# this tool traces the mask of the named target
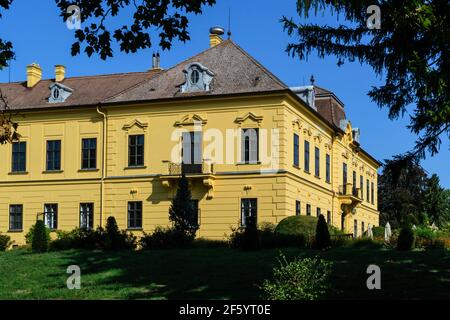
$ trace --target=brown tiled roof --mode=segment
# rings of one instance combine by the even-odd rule
[[[50,91],[49,87],[54,81],[53,79],[41,80],[33,88],[27,88],[26,82],[4,83],[0,83],[0,89],[8,101],[9,105],[12,110],[20,110],[42,108],[71,107],[91,105],[95,105],[118,93],[123,91],[135,85],[148,80],[155,76],[158,72],[153,70],[148,72],[141,72],[77,77],[65,78],[61,83],[74,90],[64,103],[48,103],[47,99],[50,95]]]
[[[339,128],[340,126],[340,121],[346,119],[344,108],[331,97],[325,97],[315,100],[315,105],[319,114],[320,114],[331,124]]]
[[[264,92],[278,90],[289,89],[284,83],[271,73],[231,40],[227,40],[222,43],[186,60],[163,72],[153,78],[109,99],[103,102],[121,102],[171,98],[176,97],[183,97],[193,95],[188,93],[181,93],[180,86],[185,82],[184,71],[185,67],[194,62],[200,63],[214,73],[214,77],[211,90],[209,92],[195,93],[194,96],[203,95],[218,95],[244,93]]]

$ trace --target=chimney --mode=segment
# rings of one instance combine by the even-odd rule
[[[209,29],[210,33],[209,37],[210,41],[210,47],[213,47],[221,43],[223,40],[221,36],[222,35],[224,34],[224,29],[221,27],[213,27]]]
[[[157,54],[153,53],[152,58],[152,70],[161,70],[160,63],[160,56],[159,52],[155,53]]]
[[[29,88],[33,87],[41,80],[42,76],[42,70],[40,66],[36,63],[32,63],[32,64],[27,66],[27,87]]]
[[[65,76],[65,66],[61,65],[55,65],[55,80],[56,82],[60,82],[64,80]]]

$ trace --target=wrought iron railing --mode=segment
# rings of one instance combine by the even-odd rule
[[[202,159],[202,163],[196,164],[190,164],[180,163],[168,162],[168,169],[169,175],[180,175],[184,172],[186,174],[212,174],[214,169],[213,164],[210,160],[206,159]]]
[[[340,185],[338,191],[339,195],[349,196],[353,196],[359,199],[362,199],[362,193],[360,188],[353,187],[352,183],[346,183],[348,184]]]

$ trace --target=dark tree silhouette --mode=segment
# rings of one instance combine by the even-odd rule
[[[381,77],[386,83],[378,87],[373,87],[368,94],[378,106],[389,108],[389,119],[397,119],[405,115],[410,116],[409,129],[418,136],[414,148],[403,155],[407,159],[415,158],[424,159],[428,150],[432,156],[439,151],[442,136],[448,141],[450,134],[450,47],[450,2],[446,0],[297,0],[297,12],[303,18],[307,18],[310,11],[314,9],[316,13],[328,10],[343,16],[348,23],[334,27],[327,25],[297,23],[291,18],[283,17],[282,22],[289,35],[298,38],[298,42],[289,44],[286,50],[292,55],[304,59],[315,51],[321,59],[329,55],[337,56],[339,66],[346,61],[358,61],[372,67],[376,75]],[[377,5],[381,13],[381,29],[368,28],[367,21],[371,15],[366,12],[371,5]]]

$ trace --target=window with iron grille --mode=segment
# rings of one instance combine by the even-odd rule
[[[253,222],[256,223],[257,217],[257,199],[255,198],[243,198],[245,199],[241,199],[241,226],[246,227],[247,225],[247,220],[251,217],[254,219]]]
[[[355,238],[358,237],[358,224],[356,218],[354,221],[354,236]]]
[[[97,139],[95,138],[85,138],[87,139],[82,139],[82,169],[96,169],[97,147]]]
[[[128,166],[130,167],[143,166],[144,164],[144,135],[130,135],[128,138],[128,148],[129,152],[128,157]]]
[[[14,230],[22,230],[23,228],[23,205],[10,205],[9,210],[9,230],[13,231]]]
[[[54,230],[57,229],[58,211],[58,205],[56,204],[45,204],[44,207],[44,222],[46,226],[50,229]]]
[[[26,170],[26,142],[13,142],[12,145],[12,172],[25,172]]]
[[[311,206],[312,205],[308,204],[306,206],[306,214],[307,216],[311,216]]]
[[[298,200],[296,200],[295,205],[295,214],[298,216],[302,215],[301,214],[301,202]]]
[[[138,229],[142,228],[142,201],[134,201],[132,202],[128,202],[128,228],[131,229]]]
[[[47,151],[46,166],[46,170],[49,171],[61,170],[61,140],[48,140],[47,143]]]
[[[92,203],[81,203],[80,206],[80,228],[87,229],[92,229],[93,227],[94,213],[94,204]]]

